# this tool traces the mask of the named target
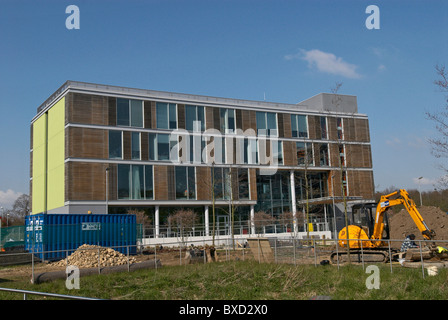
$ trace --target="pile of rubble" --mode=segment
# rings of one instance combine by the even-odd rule
[[[128,264],[135,263],[136,259],[132,257],[129,257],[119,252],[112,249],[94,245],[89,245],[85,244],[81,246],[66,259],[61,260],[52,264],[54,266],[61,266],[74,265],[80,268],[87,268],[98,267],[98,262],[100,267],[115,266]]]

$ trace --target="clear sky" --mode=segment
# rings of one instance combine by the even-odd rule
[[[392,186],[411,189],[419,187],[416,180],[420,176],[422,190],[432,190],[434,181],[444,173],[437,169],[438,160],[431,155],[427,139],[437,134],[432,123],[425,119],[425,112],[441,110],[444,104],[444,96],[434,85],[436,64],[448,64],[448,1],[416,1],[312,0],[307,1],[291,0],[129,0],[125,1],[35,0],[0,0],[0,206],[9,207],[19,194],[29,192],[29,157],[30,123],[39,105],[67,80],[73,80],[138,88],[225,97],[291,103],[297,103],[321,92],[330,92],[337,82],[343,83],[339,93],[357,96],[359,112],[369,116],[374,169],[375,187],[380,190]],[[77,5],[80,12],[80,29],[66,29],[66,20],[71,15],[65,11],[68,5]],[[379,29],[367,29],[366,22],[372,12],[366,13],[366,8],[373,4],[379,7]]]

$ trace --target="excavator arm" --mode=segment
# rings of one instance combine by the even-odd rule
[[[374,229],[371,239],[374,240],[381,239],[384,228],[384,224],[383,221],[384,217],[384,213],[391,207],[396,205],[403,204],[416,225],[426,240],[432,240],[435,236],[435,232],[428,227],[425,222],[421,215],[417,209],[415,203],[409,196],[408,192],[403,189],[399,190],[387,195],[381,196],[381,199],[377,206]],[[397,194],[400,196],[395,199],[389,199]]]

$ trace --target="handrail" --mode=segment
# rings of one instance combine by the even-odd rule
[[[26,300],[26,296],[27,294],[31,294],[45,296],[61,298],[65,299],[86,300],[104,300],[104,299],[75,296],[58,294],[54,293],[49,293],[34,291],[25,290],[8,288],[1,288],[0,286],[0,291],[10,292],[19,293],[23,293],[24,295],[24,300]]]

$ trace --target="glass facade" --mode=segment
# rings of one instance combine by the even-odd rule
[[[158,130],[159,129],[177,129],[177,108],[176,104],[168,103],[158,103],[160,102],[156,103],[156,117],[157,121],[156,121]]]
[[[122,159],[122,131],[110,130],[109,133],[109,159]]]
[[[117,180],[118,200],[153,200],[153,167],[150,165],[139,165],[119,164],[117,167]]]
[[[196,199],[196,186],[195,167],[175,166],[175,175],[176,199]]]
[[[117,111],[117,125],[120,126],[143,127],[143,102],[139,100],[134,100],[117,98],[116,113]]]
[[[292,137],[308,138],[307,120],[307,116],[305,115],[298,115],[292,114],[291,117],[291,123]]]

